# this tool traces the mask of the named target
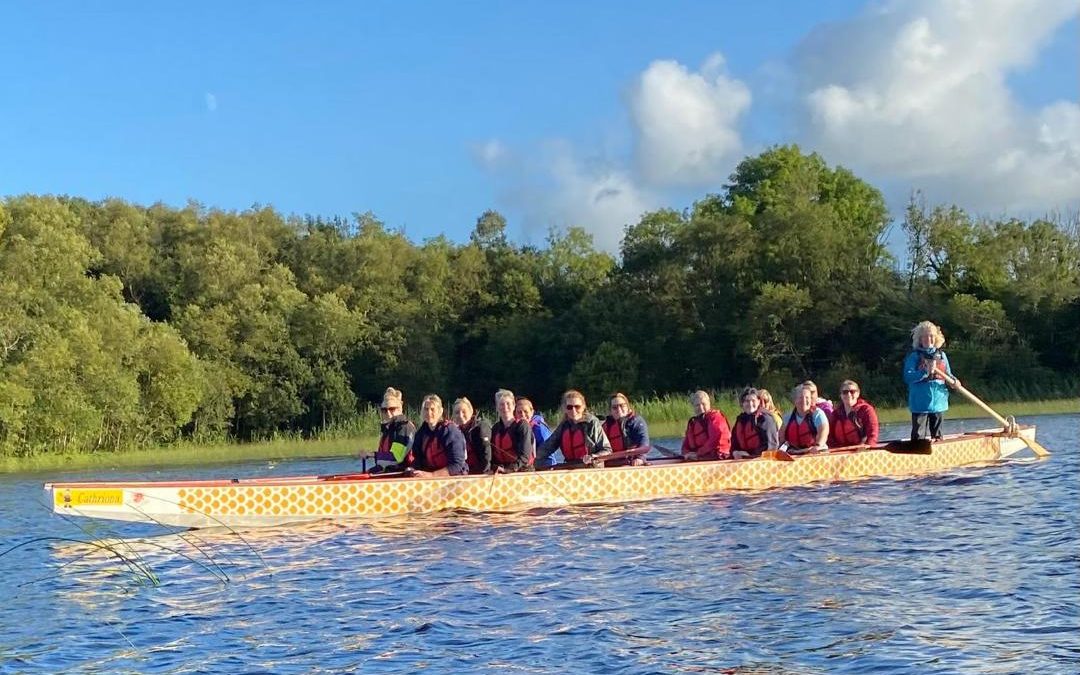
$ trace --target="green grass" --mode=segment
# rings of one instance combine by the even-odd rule
[[[357,456],[361,449],[370,451],[377,446],[377,436],[368,431],[373,426],[365,422],[350,429],[361,433],[350,437],[349,429],[335,428],[314,439],[305,440],[298,437],[284,436],[262,442],[197,444],[186,442],[164,447],[109,453],[71,454],[44,454],[27,457],[0,457],[0,473],[51,472],[97,469],[199,466],[256,461]],[[680,437],[684,432],[687,419],[692,413],[687,397],[670,395],[646,400],[635,404],[636,411],[648,421],[651,435],[657,438]],[[1002,415],[1028,416],[1042,414],[1080,413],[1080,398],[1066,398],[1044,401],[1009,401],[989,404]],[[979,407],[965,403],[950,406],[947,419],[989,418]],[[878,408],[879,419],[884,423],[906,422],[911,418],[906,407]],[[731,421],[736,416],[738,409],[732,397],[717,396],[716,404]],[[558,417],[551,412],[548,417],[553,426]]]

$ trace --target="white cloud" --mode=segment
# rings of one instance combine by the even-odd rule
[[[503,142],[497,139],[489,139],[483,142],[474,144],[471,149],[474,160],[483,168],[491,170],[497,169],[501,163],[505,162],[509,156],[509,149]]]
[[[657,207],[655,198],[637,185],[631,175],[616,167],[602,165],[590,166],[581,162],[567,150],[557,156],[551,165],[551,175],[556,188],[547,204],[550,222],[558,227],[583,226],[591,233],[598,248],[611,252],[617,251],[626,225],[636,224],[644,213]]]
[[[737,124],[750,105],[751,95],[745,84],[726,75],[724,58],[718,53],[711,56],[697,73],[674,61],[654,61],[637,77],[627,100],[636,154],[631,162],[616,151],[598,159],[582,159],[587,153],[604,152],[602,148],[576,148],[564,140],[553,140],[525,156],[516,154],[502,141],[494,138],[472,146],[473,159],[500,183],[503,203],[522,211],[525,228],[543,234],[551,227],[581,226],[591,233],[599,249],[616,252],[626,225],[636,224],[644,213],[668,205],[658,190],[676,185],[711,186],[727,178],[743,151]]]
[[[207,91],[204,95],[205,104],[208,111],[212,113],[216,111],[218,107],[218,103],[216,95]]]
[[[722,54],[716,53],[705,63],[700,72],[692,72],[676,61],[665,60],[653,62],[639,77],[629,96],[629,107],[637,141],[638,170],[645,181],[658,185],[706,185],[725,178],[742,153],[742,145],[737,123],[752,101],[750,91],[744,83],[727,75]]]
[[[1048,208],[1080,199],[1080,105],[1063,100],[1037,111],[1024,110],[1008,88],[1007,75],[1031,63],[1056,29],[1080,10],[1075,0],[1056,0],[1034,3],[1021,0],[922,0],[875,5],[850,21],[822,26],[806,38],[794,57],[801,88],[806,141],[832,162],[840,162],[894,184],[932,188],[937,197],[982,209],[1011,208]]]
[[[475,152],[474,157],[481,166],[489,171],[499,187],[499,204],[519,212],[521,223],[529,239],[535,242],[543,241],[550,228],[582,227],[592,234],[597,248],[616,253],[626,225],[636,223],[645,212],[657,208],[661,202],[649,190],[642,188],[630,173],[621,167],[620,162],[603,159],[583,160],[569,142],[559,140],[549,142],[529,153],[520,154],[510,152],[502,141],[488,141],[501,149],[497,163],[486,163],[484,152]]]

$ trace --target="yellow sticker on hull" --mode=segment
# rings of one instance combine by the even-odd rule
[[[119,506],[123,504],[123,490],[107,488],[67,488],[55,491],[55,502],[56,506],[73,507],[100,506]]]

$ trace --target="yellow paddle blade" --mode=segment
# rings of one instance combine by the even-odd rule
[[[1051,453],[1046,448],[1033,439],[1026,438],[1021,433],[1020,438],[1038,457],[1048,457]]]

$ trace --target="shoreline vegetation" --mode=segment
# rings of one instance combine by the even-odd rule
[[[110,466],[121,456],[146,463],[211,462],[284,453],[259,449],[264,441],[298,456],[348,455],[371,445],[378,430],[373,408],[389,385],[402,391],[409,406],[431,391],[489,408],[494,390],[504,387],[546,409],[569,387],[583,392],[595,411],[606,412],[605,397],[625,392],[658,434],[680,433],[690,410],[684,392],[705,389],[729,415],[733,393],[747,384],[767,388],[782,408],[794,383],[813,379],[822,395],[835,399],[842,380],[856,380],[873,404],[885,410],[908,400],[899,366],[912,347],[911,327],[927,319],[942,327],[951,369],[971,391],[990,401],[1052,401],[1080,398],[1080,213],[1052,213],[1026,219],[974,216],[953,205],[929,205],[916,193],[902,213],[890,213],[881,191],[843,167],[785,144],[742,159],[729,177],[686,207],[656,209],[626,223],[616,252],[596,247],[588,222],[552,229],[542,244],[513,241],[514,228],[496,210],[483,211],[474,223],[445,222],[442,235],[418,242],[359,208],[352,216],[283,214],[268,205],[227,211],[192,202],[183,207],[50,195],[0,197],[0,462],[12,466]],[[899,256],[886,245],[895,226],[903,232],[906,252]]]
[[[331,430],[315,438],[307,439],[285,435],[261,441],[244,443],[228,442],[202,444],[183,442],[168,446],[124,451],[72,454],[44,454],[27,457],[0,457],[0,473],[11,474],[101,470],[174,468],[187,466],[198,467],[265,461],[270,464],[284,461],[357,457],[361,450],[373,452],[378,441],[377,420],[373,411],[370,415],[374,429],[350,436],[345,430]],[[657,439],[681,438],[691,411],[685,396],[665,396],[644,401],[635,408],[649,423],[650,435]],[[990,402],[990,406],[1002,415],[1031,416],[1050,414],[1080,414],[1080,397],[1063,399]],[[968,403],[951,405],[946,420],[986,419],[988,429],[996,425],[980,408]],[[904,423],[911,419],[907,407],[884,407],[877,410],[882,424]],[[720,398],[718,407],[731,422],[739,411],[733,397]],[[559,418],[550,411],[544,414],[553,427]],[[490,420],[494,415],[489,411],[481,411]],[[419,419],[412,410],[412,419]]]

